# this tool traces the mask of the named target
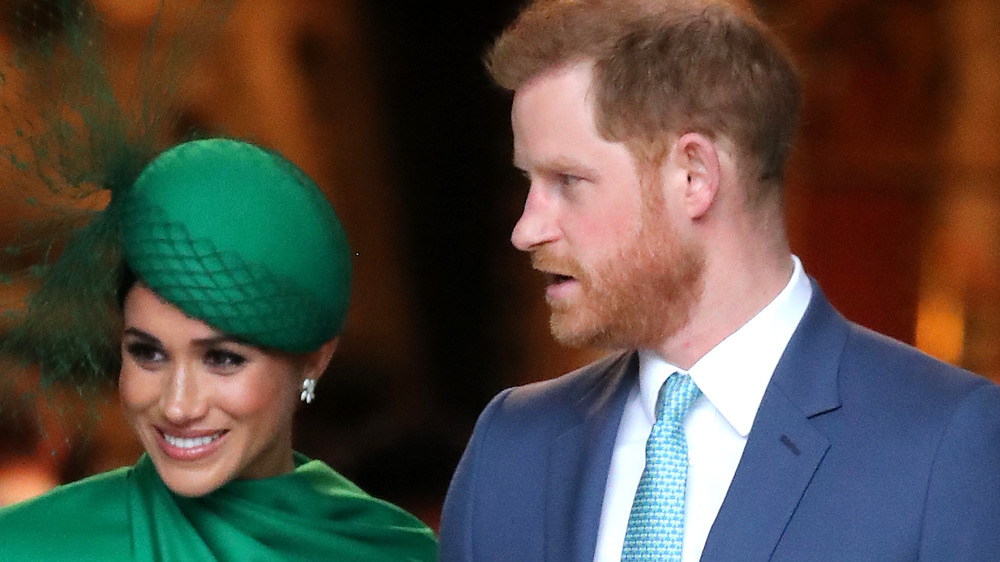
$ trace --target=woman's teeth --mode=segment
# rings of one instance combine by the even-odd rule
[[[164,434],[164,438],[171,446],[188,449],[207,445],[220,437],[222,433],[219,432],[214,434],[206,436],[194,438],[182,438]]]

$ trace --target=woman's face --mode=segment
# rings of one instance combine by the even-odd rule
[[[232,480],[264,478],[288,472],[294,468],[291,439],[292,421],[304,377],[317,378],[326,366],[333,349],[295,356],[267,351],[238,342],[159,299],[150,289],[138,284],[131,288],[124,302],[124,331],[122,341],[122,366],[119,383],[120,399],[128,421],[150,456],[162,480],[175,493],[186,496],[204,496]],[[335,346],[335,340],[326,345]]]

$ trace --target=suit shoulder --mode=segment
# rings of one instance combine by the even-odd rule
[[[565,427],[579,422],[580,417],[590,408],[598,408],[612,400],[621,387],[637,374],[638,359],[636,353],[623,353],[609,356],[556,378],[507,389],[496,395],[483,411],[473,433],[481,438],[487,438],[483,433],[526,436],[559,431]]]
[[[560,408],[570,407],[591,394],[614,389],[621,379],[627,376],[633,364],[637,365],[637,356],[634,352],[611,355],[555,378],[508,389],[493,400],[501,399],[500,407],[505,413],[529,414],[534,412],[541,414]]]
[[[860,374],[867,380],[874,383],[881,381],[894,386],[904,385],[927,393],[927,397],[936,400],[959,399],[972,392],[983,392],[1000,391],[1000,387],[984,377],[939,360],[907,344],[855,324],[851,324],[841,372]]]
[[[897,421],[900,436],[905,434],[918,441],[927,440],[931,443],[944,436],[947,429],[965,428],[973,432],[1000,420],[1000,386],[981,376],[933,358],[913,347],[867,329],[852,325],[840,366],[839,391],[844,403],[861,406],[860,411],[878,412],[878,416]],[[921,433],[912,436],[904,426]]]
[[[606,358],[554,379],[504,390],[493,399],[480,416],[468,445],[454,474],[444,505],[441,522],[441,560],[541,560],[544,549],[538,529],[544,528],[547,515],[547,489],[553,475],[570,474],[559,467],[573,466],[575,471],[586,465],[600,463],[605,454],[609,458],[624,400],[637,373],[637,354],[627,353]],[[558,443],[562,452],[558,455],[552,454]]]

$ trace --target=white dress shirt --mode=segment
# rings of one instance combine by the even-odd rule
[[[682,560],[697,561],[735,473],[763,395],[778,362],[807,307],[813,290],[798,258],[793,256],[794,270],[785,288],[759,313],[697,361],[688,372],[703,394],[695,401],[684,422],[688,448],[689,467],[686,494],[684,546]],[[594,562],[619,562],[632,503],[645,463],[645,445],[655,419],[654,410],[658,392],[669,375],[682,370],[668,363],[651,351],[640,350],[639,383],[628,396],[614,447],[604,498]]]

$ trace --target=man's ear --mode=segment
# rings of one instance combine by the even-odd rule
[[[686,133],[678,139],[672,150],[671,159],[686,175],[686,185],[683,196],[683,208],[690,219],[695,220],[704,216],[712,206],[718,194],[721,176],[720,159],[715,142],[704,135],[697,133]]]
[[[319,379],[326,370],[339,343],[339,336],[333,338],[314,351],[305,354],[302,373],[304,378]]]

